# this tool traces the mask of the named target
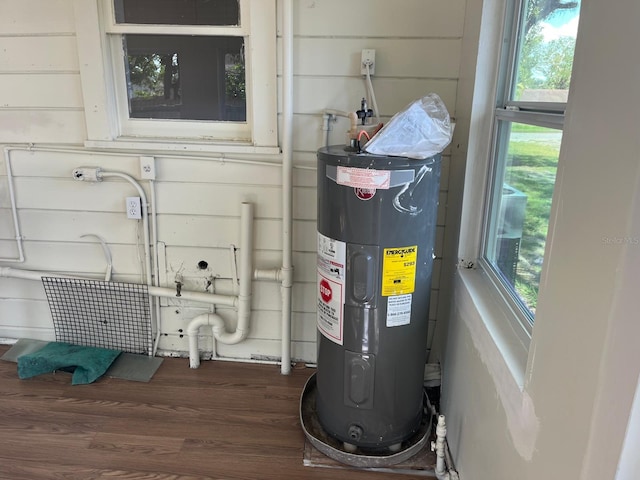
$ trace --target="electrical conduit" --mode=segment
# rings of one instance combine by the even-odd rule
[[[100,182],[104,178],[119,178],[124,180],[131,184],[137,191],[141,199],[141,210],[144,250],[145,274],[147,287],[153,286],[153,280],[151,262],[150,237],[149,224],[149,206],[145,192],[139,183],[134,178],[127,174],[120,172],[104,171],[99,168],[85,167],[79,167],[73,170],[73,178],[80,181],[85,181]],[[149,306],[151,311],[155,311],[156,333],[156,338],[151,355],[155,355],[160,335],[160,317],[159,304],[154,302],[150,299]]]

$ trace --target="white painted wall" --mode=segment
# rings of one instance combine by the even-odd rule
[[[640,125],[640,63],[638,57],[640,6],[635,0],[622,0],[613,8],[605,2],[583,2],[574,65],[574,70],[557,177],[550,231],[533,336],[522,378],[512,373],[519,368],[505,353],[504,342],[492,327],[488,296],[482,292],[483,280],[479,272],[457,272],[445,361],[443,410],[448,419],[450,445],[461,477],[475,480],[560,478],[590,480],[615,478],[619,465],[620,478],[628,478],[638,468],[626,453],[637,444],[637,434],[630,421],[640,368],[637,284],[640,264],[640,172],[638,132]],[[481,135],[486,107],[481,99],[474,98],[466,194],[482,174],[472,168],[487,146]],[[482,48],[478,65],[476,86],[491,82]],[[463,219],[462,237],[477,234],[474,219]],[[478,8],[500,11],[501,1],[468,2]],[[494,31],[482,32],[482,47],[490,48]]]
[[[135,193],[127,183],[109,180],[95,186],[73,181],[70,175],[75,166],[94,165],[140,177],[136,153],[97,155],[82,146],[87,138],[85,115],[90,115],[94,106],[83,105],[73,0],[4,0],[0,6],[0,145],[49,147],[76,146],[79,153],[15,150],[10,152],[27,262],[13,267],[101,276],[105,266],[101,248],[94,240],[79,237],[90,232],[104,237],[112,250],[115,280],[140,281],[139,225],[124,214],[124,198]],[[430,92],[439,93],[454,116],[466,0],[403,0],[395,3],[382,0],[302,0],[294,2],[294,164],[294,221],[293,358],[315,361],[316,244],[315,151],[323,144],[322,109],[356,110],[366,87],[358,71],[361,48],[376,48],[376,74],[373,80],[382,119],[386,120],[412,101]],[[231,291],[229,245],[239,243],[239,204],[243,201],[256,202],[256,267],[280,266],[281,179],[279,166],[261,166],[208,159],[194,159],[159,153],[157,157],[157,204],[160,241],[166,246],[166,269],[159,276],[167,285],[173,285],[175,271],[184,268],[185,289],[202,289],[207,275],[219,276],[214,285],[221,294]],[[35,282],[0,279],[0,337],[53,339],[53,329],[42,287]],[[250,340],[238,346],[220,346],[219,354],[240,357],[258,356],[279,357],[280,293],[276,284],[256,282]],[[160,350],[186,352],[187,340],[181,331],[189,319],[201,312],[201,306],[171,302],[163,307]],[[437,255],[429,332],[434,333],[441,295],[440,275],[448,194],[450,154],[444,156],[438,227]],[[0,165],[0,257],[15,254],[4,163]],[[330,136],[332,143],[342,143],[347,124],[340,118]],[[198,271],[195,264],[202,259],[210,263],[209,271]],[[219,313],[233,324],[234,313],[221,307]],[[277,74],[282,72],[280,55]]]

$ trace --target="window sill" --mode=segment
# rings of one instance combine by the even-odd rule
[[[277,155],[281,153],[280,148],[276,146],[257,146],[246,143],[221,143],[209,142],[185,139],[160,139],[121,137],[115,140],[89,140],[85,141],[85,147],[89,148],[152,152],[209,153]]]
[[[508,372],[521,392],[524,388],[530,338],[526,335],[527,341],[523,341],[523,331],[517,332],[513,324],[514,313],[486,275],[482,269],[459,269],[456,282],[457,298],[460,303],[460,308],[464,320],[472,334],[479,350],[483,353],[489,370],[495,378],[501,377]]]

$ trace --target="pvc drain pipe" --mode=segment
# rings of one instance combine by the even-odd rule
[[[240,280],[239,293],[237,298],[238,314],[236,330],[230,333],[226,329],[224,320],[218,315],[214,313],[203,314],[196,317],[188,324],[187,331],[189,338],[189,355],[191,368],[198,368],[200,361],[198,347],[198,332],[202,326],[211,326],[213,335],[216,340],[225,344],[236,344],[246,339],[249,333],[251,311],[252,281],[254,276],[252,260],[253,248],[253,205],[249,203],[243,203],[241,213],[240,271]]]

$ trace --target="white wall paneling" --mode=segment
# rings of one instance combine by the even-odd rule
[[[324,109],[356,110],[367,89],[358,68],[361,49],[376,48],[378,62],[373,82],[383,122],[425,93],[438,92],[454,115],[466,0],[405,0],[401,2],[369,1],[306,0],[294,3],[294,165],[294,208],[293,241],[294,251],[293,358],[315,361],[316,239],[315,151],[325,143],[321,114]],[[255,203],[255,267],[277,268],[281,261],[281,173],[279,156],[245,155],[246,164],[232,161],[221,154],[193,156],[155,151],[158,240],[163,243],[160,282],[173,287],[176,271],[181,271],[185,288],[204,289],[208,277],[215,276],[216,291],[231,291],[230,245],[239,246],[240,202]],[[93,237],[81,238],[84,233],[102,236],[113,253],[114,279],[139,282],[141,271],[140,224],[125,217],[124,200],[136,192],[128,183],[110,178],[95,185],[72,180],[71,171],[78,166],[98,167],[140,178],[138,152],[129,151],[107,154],[80,148],[75,152],[11,150],[11,162],[27,261],[19,267],[101,277],[106,266],[101,246]],[[105,94],[100,105],[85,105],[79,75],[87,67],[79,63],[77,37],[75,15],[84,12],[83,3],[66,0],[10,0],[3,3],[0,19],[0,144],[83,145],[87,138],[85,115],[94,116],[113,108]],[[276,283],[255,282],[251,337],[247,343],[220,348],[229,356],[279,356],[280,288]],[[0,337],[17,333],[32,303],[46,309],[40,285],[3,279],[0,307],[15,298],[12,325],[0,321]],[[177,300],[163,300],[161,350],[178,353],[186,351],[186,338],[181,338],[177,326],[203,305],[183,305]],[[443,160],[434,281],[430,329],[440,320],[436,312],[443,293],[439,277],[448,190],[449,152]],[[15,247],[7,194],[5,166],[0,164],[0,253],[10,255]],[[330,135],[331,143],[342,143],[348,123],[340,117]],[[141,179],[142,188],[150,195],[150,183]],[[209,265],[202,271],[196,265],[202,259]],[[282,60],[277,58],[277,73],[282,74]],[[233,323],[233,312],[220,310]],[[178,321],[174,312],[177,306],[182,313]]]

